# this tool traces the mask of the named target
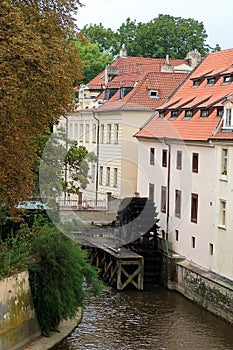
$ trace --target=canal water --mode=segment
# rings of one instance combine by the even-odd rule
[[[52,349],[55,350],[150,350],[233,350],[233,326],[188,300],[178,293],[159,287],[141,292],[134,290],[120,291],[107,287],[100,297],[89,300],[86,304],[82,322],[62,343]]]

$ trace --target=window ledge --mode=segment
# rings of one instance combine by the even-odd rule
[[[218,225],[218,228],[224,230],[226,230],[226,226],[224,225]]]

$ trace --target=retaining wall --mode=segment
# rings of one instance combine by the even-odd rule
[[[163,256],[163,264],[162,283],[168,287],[169,289],[176,290],[189,299],[195,302],[214,314],[221,317],[229,322],[233,324],[233,281],[208,270],[206,270],[181,257],[179,257],[175,254],[174,256]]]
[[[16,350],[28,343],[33,339],[41,334],[40,328],[36,316],[32,301],[28,271],[25,271],[16,275],[0,281],[0,350]]]

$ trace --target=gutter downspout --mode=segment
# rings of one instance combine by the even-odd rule
[[[171,173],[170,175],[171,169],[171,144],[168,143],[166,138],[164,138],[164,142],[168,147],[168,161],[167,178],[167,207],[166,224],[166,232],[165,230],[166,237],[165,235],[166,241],[168,241],[169,225],[170,207],[170,179]]]
[[[93,117],[97,122],[97,156],[96,171],[96,175],[95,192],[96,192],[95,195],[95,204],[97,207],[98,199],[98,191],[99,175],[99,127],[100,121],[96,116],[94,111],[93,113]]]

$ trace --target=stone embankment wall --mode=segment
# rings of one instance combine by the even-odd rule
[[[0,350],[16,350],[23,346],[41,334],[40,328],[36,316],[32,301],[28,271],[25,271],[15,276],[12,276],[4,280],[0,281]]]
[[[166,285],[170,289],[175,290],[179,292],[189,299],[195,302],[214,314],[221,317],[229,322],[233,324],[233,281],[197,266],[181,257],[174,254],[169,256],[164,253],[163,258],[162,284]]]

